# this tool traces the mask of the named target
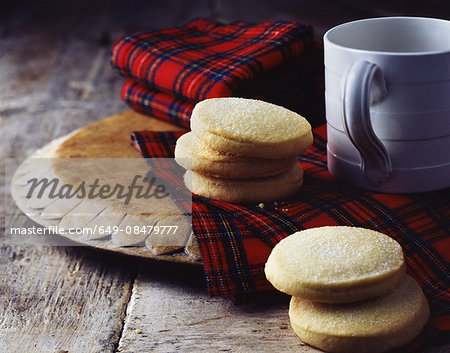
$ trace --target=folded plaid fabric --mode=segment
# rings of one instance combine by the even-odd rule
[[[186,128],[190,128],[190,117],[195,104],[191,102],[186,101],[171,94],[148,88],[146,85],[131,79],[127,79],[122,87],[121,98],[134,110],[175,124]]]
[[[304,170],[304,184],[300,192],[293,199],[260,207],[256,205],[241,205],[215,201],[194,195],[192,207],[193,229],[201,250],[209,294],[216,296],[232,296],[235,300],[274,288],[267,282],[263,271],[265,262],[276,243],[293,232],[308,228],[329,225],[346,225],[370,228],[387,234],[396,239],[403,247],[409,274],[419,282],[431,305],[431,320],[421,335],[408,346],[412,351],[428,342],[439,334],[450,330],[450,282],[449,271],[450,249],[450,219],[449,190],[407,195],[385,194],[359,190],[337,183],[328,172],[326,161],[326,128],[322,126],[314,130],[314,145],[298,158]],[[144,157],[172,157],[176,139],[185,132],[156,132],[142,131],[132,133],[132,141]],[[176,188],[183,188],[183,182],[180,178],[173,183]]]
[[[288,21],[270,21],[255,25],[243,22],[237,22],[225,25],[203,19],[197,19],[183,27],[138,33],[118,40],[112,47],[111,63],[121,74],[128,78],[122,89],[121,96],[133,109],[188,127],[188,119],[195,103],[208,98],[232,96],[236,96],[261,99],[285,106],[308,115],[311,99],[319,100],[322,96],[323,86],[323,68],[322,51],[314,44],[312,27]]]

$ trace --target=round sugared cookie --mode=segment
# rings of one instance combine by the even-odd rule
[[[280,200],[287,198],[299,190],[303,181],[303,171],[300,164],[296,163],[291,169],[281,174],[274,176],[262,178],[242,179],[233,179],[217,178],[193,172],[188,170],[185,175],[185,184],[190,191],[198,195],[221,201],[233,203],[253,203],[266,202]]]
[[[415,280],[407,275],[404,280],[388,295],[369,300],[346,304],[330,304],[314,302],[296,297],[292,297],[289,310],[289,315],[292,327],[301,340],[313,346],[328,352],[339,353],[378,353],[385,352],[392,348],[402,346],[409,342],[420,333],[431,315],[428,303],[421,289]]]
[[[242,156],[272,159],[291,157],[297,156],[306,150],[313,142],[311,127],[307,120],[298,114],[280,106],[259,100],[229,97],[208,99],[197,103],[191,115],[191,128],[193,133],[214,150],[224,153],[236,154]]]
[[[219,153],[205,145],[194,133],[190,132],[181,136],[177,141],[175,149],[175,158],[178,164],[184,168],[201,174],[205,174],[225,178],[250,178],[271,176],[280,174],[292,168],[296,161],[295,157],[276,159],[268,159],[245,157],[235,155]]]
[[[331,303],[347,303],[371,298],[389,293],[401,282],[405,275],[406,271],[403,252],[400,244],[390,237],[379,232],[363,228],[343,226],[328,226],[308,229],[292,234],[278,243],[271,252],[265,267],[265,273],[268,280],[279,290],[291,295],[316,301]]]

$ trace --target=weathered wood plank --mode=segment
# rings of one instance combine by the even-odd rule
[[[125,264],[116,263],[108,256],[79,248],[36,247],[30,248],[7,247],[1,249],[0,275],[0,347],[3,352],[54,352],[59,351],[82,352],[112,352],[120,334],[133,280],[130,276],[130,268]]]
[[[0,350],[6,352],[112,352],[118,342],[134,276],[132,266],[123,259],[119,262],[116,257],[77,247],[1,246],[0,254]],[[1,30],[0,78],[2,87],[0,102],[0,153],[1,157],[24,157],[55,138],[103,117],[126,108],[125,104],[112,96],[118,97],[120,79],[110,70],[110,77],[117,77],[117,81],[106,81],[107,85],[91,88],[106,76],[103,67],[108,67],[109,47],[81,38],[75,40],[77,33],[73,30],[82,13],[78,11],[64,11],[65,16],[55,16],[50,25],[39,23],[43,17],[33,18],[32,11],[28,13],[18,13],[7,21],[2,21]],[[13,205],[8,205],[6,211],[15,226],[29,227],[38,226],[29,220]],[[3,174],[5,170],[2,162],[1,192],[3,196],[4,189]],[[1,233],[5,231],[5,223],[1,222]],[[95,33],[104,30],[92,27]],[[4,203],[1,202],[2,221]]]
[[[45,237],[35,237],[36,245],[0,245],[0,350],[6,352],[113,352],[120,335],[134,277],[133,265],[123,258],[120,262],[116,257],[79,247],[45,246],[46,240],[55,245],[55,240],[50,241]],[[10,200],[7,200],[5,213],[9,222],[6,226],[12,225],[16,227],[30,228],[39,226],[24,216]],[[5,231],[3,222],[1,232]]]
[[[322,351],[304,344],[295,334],[291,328],[288,315],[289,296],[274,293],[265,297],[263,301],[254,304],[234,305],[229,299],[209,297],[205,291],[202,274],[196,268],[165,265],[155,267],[149,266],[141,267],[135,280],[122,335],[118,347],[118,352],[193,352],[259,352],[313,353]],[[450,345],[443,342],[434,342],[420,350],[424,353],[443,353],[449,351]]]
[[[259,304],[234,305],[229,299],[209,297],[196,273],[187,269],[167,268],[161,272],[155,271],[141,270],[135,281],[122,336],[118,348],[119,352],[217,352],[320,352],[300,341],[290,327],[288,315],[288,297],[279,295]]]

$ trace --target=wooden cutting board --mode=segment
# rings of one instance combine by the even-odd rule
[[[30,165],[30,158],[141,158],[139,153],[130,143],[130,132],[142,130],[165,131],[181,130],[180,128],[165,122],[131,111],[126,111],[98,121],[86,127],[73,132],[54,141],[37,151],[19,166],[11,182],[12,197],[20,209],[30,218],[44,227],[68,225],[82,227],[87,225],[91,227],[95,224],[105,226],[109,225],[113,226],[115,222],[124,222],[131,226],[149,223],[154,224],[155,220],[139,218],[124,214],[120,214],[113,217],[102,217],[103,211],[93,219],[86,219],[80,216],[80,212],[88,210],[92,215],[92,210],[101,209],[107,206],[84,199],[82,201],[61,199],[51,202],[47,199],[29,199],[25,198],[24,180],[34,175]],[[128,255],[162,261],[179,262],[194,264],[201,264],[199,250],[192,233],[189,227],[190,233],[183,245],[162,246],[155,242],[150,235],[143,235],[138,239],[129,237],[125,234],[107,234],[83,236],[75,235],[63,235],[71,240],[84,245]],[[52,166],[52,173],[59,177],[63,172]],[[179,226],[186,227],[185,220],[180,220]]]

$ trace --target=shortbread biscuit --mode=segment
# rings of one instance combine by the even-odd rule
[[[277,289],[291,295],[316,301],[331,303],[347,303],[371,298],[389,293],[401,282],[405,275],[406,270],[402,248],[395,240],[381,233],[363,228],[343,226],[329,226],[308,229],[292,234],[278,243],[271,252],[265,267],[266,277]]]
[[[188,170],[185,175],[185,183],[188,189],[193,193],[202,196],[221,201],[236,203],[255,203],[272,201],[285,199],[293,194],[300,189],[303,179],[303,171],[300,164],[296,163],[290,170],[276,176],[263,178],[243,179],[231,179],[217,178],[196,173]]]
[[[289,310],[289,315],[292,327],[301,340],[313,346],[328,352],[341,353],[379,353],[387,351],[392,348],[402,346],[409,342],[420,333],[431,315],[427,300],[417,282],[407,275],[396,289],[388,295],[365,301],[347,304],[329,304],[313,302],[309,300],[292,297]]]
[[[282,173],[292,168],[296,161],[295,157],[276,159],[267,159],[246,157],[242,157],[235,155],[223,154],[211,149],[206,145],[193,133],[189,132],[181,136],[177,141],[175,149],[175,158],[177,163],[185,169],[192,170],[201,174],[205,174],[225,178],[248,178],[272,176]]]
[[[228,153],[251,157],[273,159],[297,156],[306,150],[313,143],[313,138],[310,124],[305,118],[283,107],[262,101],[249,99],[229,97],[208,99],[197,103],[191,115],[191,129],[204,143],[213,149],[223,153]]]

